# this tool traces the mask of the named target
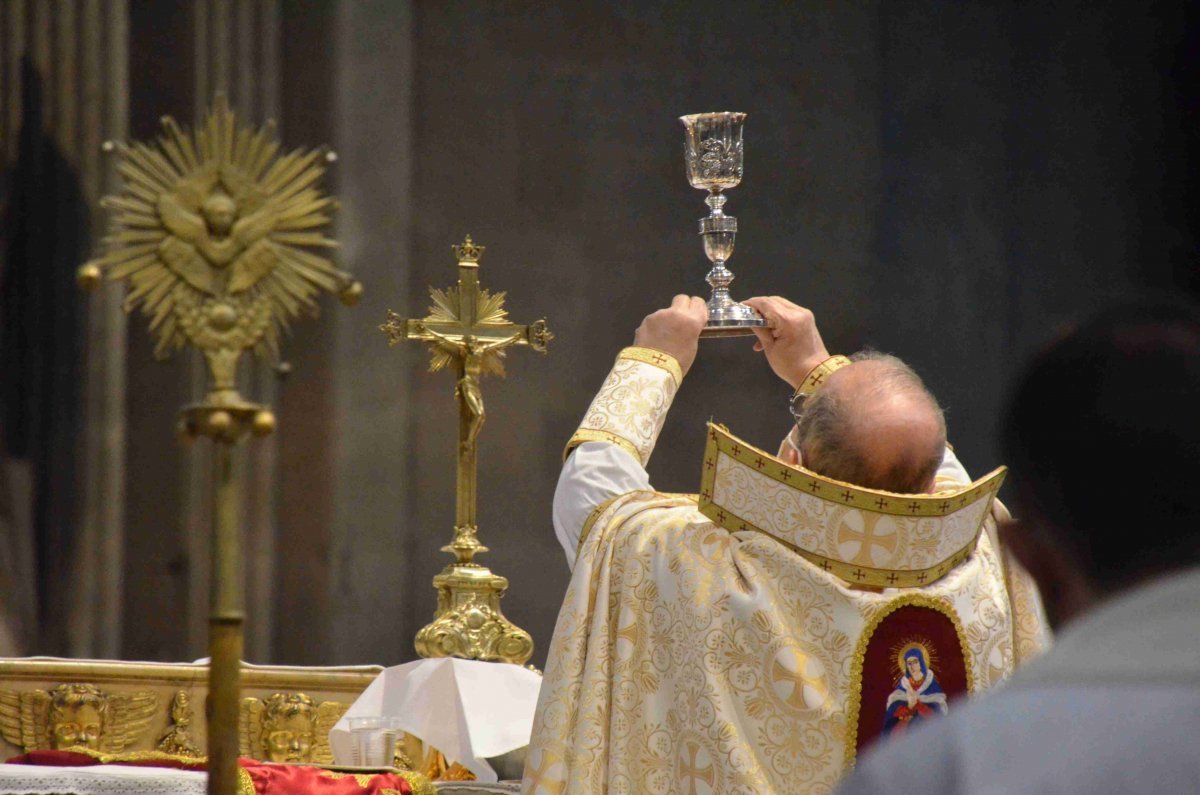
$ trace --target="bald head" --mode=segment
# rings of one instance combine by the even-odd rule
[[[914,371],[897,358],[874,352],[855,354],[853,363],[833,373],[823,389],[807,401],[798,426],[798,439],[804,466],[823,475],[856,485],[900,493],[924,493],[932,491],[936,472],[943,456],[946,434],[943,412]]]

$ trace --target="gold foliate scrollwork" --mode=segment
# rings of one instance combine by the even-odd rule
[[[434,578],[439,604],[435,620],[418,632],[415,643],[418,654],[424,657],[455,657],[523,664],[533,655],[533,641],[529,634],[506,619],[500,611],[499,600],[509,585],[507,579],[478,566],[471,568],[460,564],[452,566]]]
[[[24,692],[0,691],[0,733],[8,743],[22,747],[26,751],[79,747],[107,753],[120,753],[136,742],[146,729],[157,709],[158,697],[150,692],[109,694],[89,683],[71,683],[57,686],[48,692],[38,689]]]
[[[331,764],[333,759],[328,740],[329,732],[348,708],[349,704],[329,701],[317,703],[305,693],[274,693],[265,700],[254,698],[243,698],[241,704],[239,726],[239,753],[256,759],[274,762]]]
[[[189,693],[184,690],[180,690],[174,696],[170,709],[171,723],[157,744],[157,750],[170,754],[191,757],[200,757],[201,753],[190,735],[189,728],[193,715]]]

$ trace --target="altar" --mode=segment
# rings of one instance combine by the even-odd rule
[[[517,785],[470,780],[476,777],[518,779],[540,677],[521,667],[442,658],[385,669],[379,666],[308,667],[242,665],[238,729],[239,793],[278,794],[313,791],[313,784],[353,778],[329,793],[412,792],[507,792]],[[208,667],[205,663],[161,663],[29,658],[0,660],[0,758],[17,764],[0,764],[0,793],[206,792]],[[404,715],[391,757],[385,768],[354,767],[347,734],[336,729],[356,714]],[[421,739],[418,731],[450,754]],[[375,787],[371,776],[385,776]],[[341,740],[340,754],[331,742]],[[465,726],[472,736],[459,736]]]
[[[207,776],[204,772],[119,765],[108,765],[85,768],[67,767],[45,767],[9,764],[0,764],[0,795],[202,795],[206,792]],[[477,782],[438,782],[433,785],[436,792],[442,795],[483,795],[520,792],[517,782],[490,784]]]

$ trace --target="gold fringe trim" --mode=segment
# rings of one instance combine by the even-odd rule
[[[254,785],[252,777],[246,769],[238,766],[238,795],[257,795]]]
[[[432,781],[427,777],[419,773],[410,771],[396,770],[395,773],[405,780],[409,784],[412,791],[413,795],[436,795],[436,788]]]
[[[118,753],[109,753],[93,750],[83,746],[71,746],[60,750],[72,753],[77,753],[89,756],[104,764],[120,764],[124,762],[140,762],[145,761],[170,762],[187,765],[189,769],[198,769],[207,765],[207,756],[191,756],[175,754],[154,750],[131,751]]]

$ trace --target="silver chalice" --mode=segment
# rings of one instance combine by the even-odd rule
[[[725,265],[733,252],[737,226],[736,218],[725,214],[722,209],[727,199],[723,192],[738,185],[743,177],[743,125],[747,114],[735,112],[722,112],[687,115],[680,118],[685,128],[685,160],[689,182],[692,186],[710,192],[705,201],[711,213],[699,221],[699,232],[703,239],[704,251],[713,266],[705,279],[712,288],[712,295],[708,302],[709,320],[701,335],[707,337],[749,335],[754,327],[766,327],[766,321],[753,309],[732,299],[728,288],[735,276]]]

